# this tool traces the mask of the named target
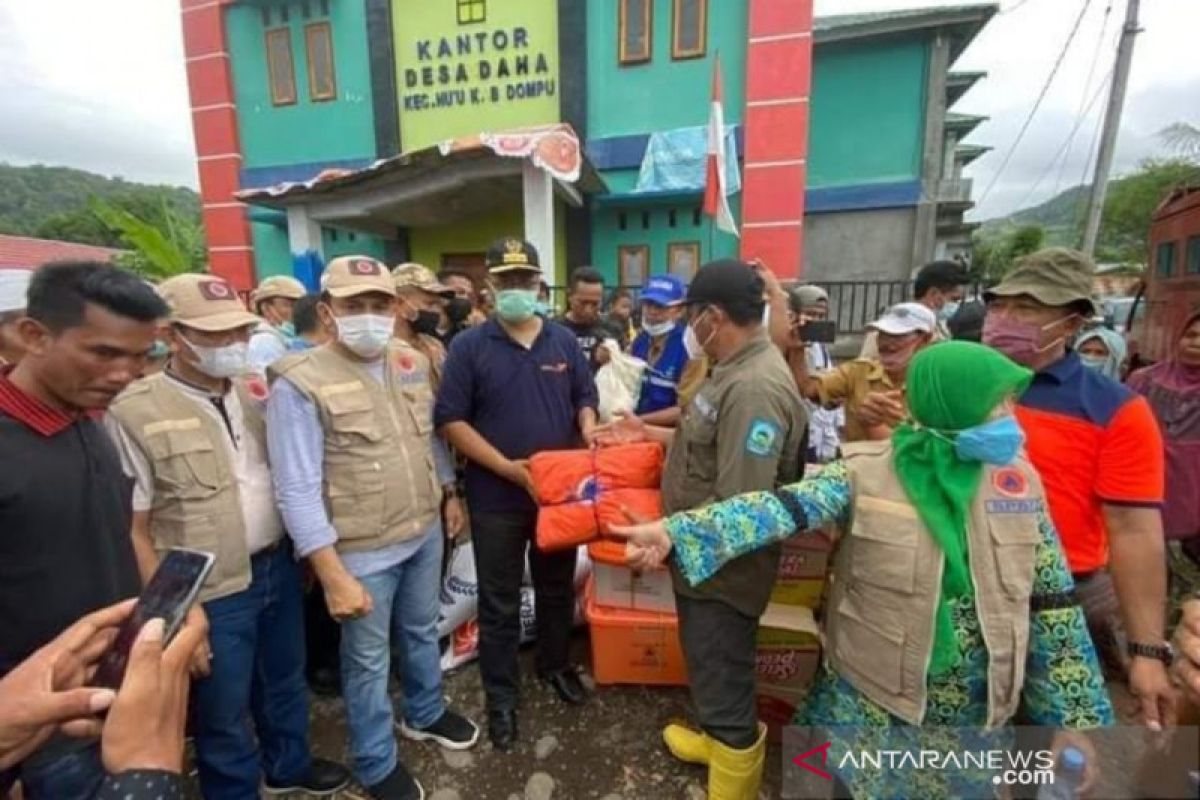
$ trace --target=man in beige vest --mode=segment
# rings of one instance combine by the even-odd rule
[[[251,295],[251,302],[256,314],[261,316],[260,324],[254,329],[249,344],[249,361],[251,369],[261,372],[289,351],[297,337],[293,317],[295,303],[307,293],[304,284],[292,277],[283,275],[274,275],[263,280]]]
[[[429,359],[431,365],[435,394],[447,351],[438,336],[438,327],[448,301],[455,296],[453,289],[440,283],[429,269],[418,263],[407,262],[397,266],[393,271],[398,300],[396,336],[418,350]]]
[[[405,718],[398,728],[408,738],[434,741],[449,749],[469,749],[479,737],[475,724],[445,706],[438,648],[439,581],[444,539],[440,512],[445,496],[447,525],[456,532],[463,522],[461,505],[454,493],[455,476],[443,443],[434,435],[429,360],[417,350],[393,337],[397,308],[394,280],[383,264],[363,255],[332,260],[323,277],[319,315],[335,339],[331,343],[283,358],[269,370],[274,381],[266,420],[278,504],[299,556],[308,558],[323,588],[330,613],[342,622],[341,675],[355,775],[374,798],[403,800],[425,797],[420,785],[398,761],[392,705],[387,691],[392,636],[400,638]]]
[[[172,355],[164,371],[133,383],[113,404],[105,422],[116,443],[126,472],[134,479],[133,543],[143,581],[152,576],[164,548],[180,546],[214,553],[217,562],[200,594],[210,625],[211,660],[206,677],[195,684],[194,731],[201,788],[206,798],[256,797],[261,783],[271,792],[303,791],[324,796],[342,789],[349,777],[345,767],[310,756],[308,737],[308,706],[305,679],[300,574],[275,507],[262,415],[268,387],[260,376],[247,377],[247,341],[258,319],[247,312],[231,286],[216,276],[189,274],[166,280],[158,289],[172,310],[168,334]]]

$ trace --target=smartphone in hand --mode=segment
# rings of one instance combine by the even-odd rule
[[[114,642],[99,664],[90,684],[116,689],[121,685],[132,646],[142,626],[151,619],[160,618],[164,619],[164,645],[168,643],[181,626],[213,566],[215,559],[212,553],[182,548],[173,548],[166,551],[157,569],[141,593],[133,611],[123,624]]]
[[[806,343],[819,343],[832,344],[836,339],[836,322],[829,320],[817,321],[813,320],[806,323],[796,328],[796,335],[799,341]]]

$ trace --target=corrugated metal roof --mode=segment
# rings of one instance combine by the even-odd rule
[[[109,262],[125,251],[118,249],[45,239],[0,234],[0,268],[28,268],[32,269],[53,261],[68,260],[89,260]]]

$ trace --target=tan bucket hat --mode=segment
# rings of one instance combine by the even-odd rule
[[[321,288],[335,298],[344,298],[374,292],[395,296],[396,292],[394,280],[384,264],[368,256],[353,255],[336,258],[330,262],[322,275]]]
[[[449,287],[438,282],[433,272],[423,265],[413,262],[407,262],[399,265],[391,272],[397,289],[416,288],[429,293],[449,298],[454,296],[454,290]]]
[[[1097,311],[1092,295],[1094,285],[1095,263],[1082,252],[1062,247],[1052,247],[1037,251],[1018,260],[1001,282],[984,293],[985,301],[997,296],[1029,295],[1046,306],[1062,306],[1077,302],[1087,302],[1093,316]]]
[[[203,331],[223,331],[259,324],[261,319],[248,311],[234,288],[221,277],[205,274],[183,274],[165,280],[157,288],[158,293],[167,303],[171,311],[171,321]]]
[[[260,282],[258,286],[251,294],[251,302],[256,304],[262,301],[274,298],[284,298],[296,300],[304,296],[307,292],[306,288],[303,283],[293,277],[281,275],[275,275],[267,278]]]

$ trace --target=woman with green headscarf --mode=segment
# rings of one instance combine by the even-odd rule
[[[833,562],[824,617],[825,665],[795,719],[795,725],[820,726],[831,745],[826,763],[855,797],[951,797],[992,795],[992,773],[980,770],[870,769],[841,761],[839,752],[897,748],[897,736],[912,736],[912,749],[977,749],[1004,744],[1007,725],[1020,707],[1022,723],[1072,731],[1113,724],[1113,710],[1036,473],[1021,452],[1023,437],[1012,413],[1011,400],[1028,386],[1033,374],[990,348],[967,342],[946,342],[920,351],[909,366],[906,399],[911,418],[887,441],[847,445],[844,458],[803,481],[772,492],[750,493],[650,524],[614,528],[613,533],[628,539],[631,565],[647,567],[673,554],[676,566],[692,585],[705,581],[733,559],[803,531],[836,525],[842,532]],[[1071,740],[1087,753],[1087,739],[1065,732],[1057,744]]]

